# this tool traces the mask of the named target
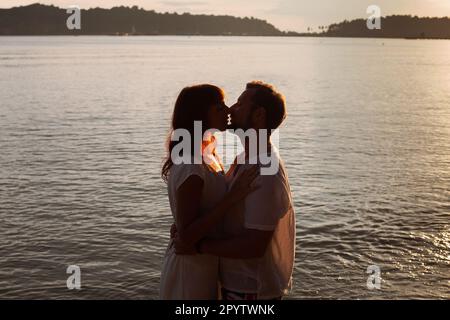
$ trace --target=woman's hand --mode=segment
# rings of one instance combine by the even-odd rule
[[[260,175],[259,165],[252,165],[251,167],[243,172],[237,177],[230,190],[227,196],[232,205],[244,199],[249,194],[258,189],[261,186],[256,186],[252,185],[253,181]]]
[[[172,239],[176,238],[176,237],[178,233],[177,228],[175,223],[173,223],[170,230],[170,239]]]
[[[177,228],[175,223],[173,223],[170,230],[170,239],[172,240],[171,245],[171,247],[174,247],[176,255],[193,255],[197,254],[196,249],[195,247],[190,246],[186,244],[179,238]]]

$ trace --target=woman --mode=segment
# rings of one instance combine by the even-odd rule
[[[214,145],[215,140],[213,133],[208,134],[209,130],[214,129],[225,131],[227,123],[228,109],[224,102],[224,93],[220,88],[210,85],[199,85],[186,88],[182,90],[176,102],[172,118],[171,137],[177,129],[190,132],[189,150],[185,150],[180,154],[173,152],[178,143],[186,142],[170,141],[168,145],[168,157],[162,169],[162,176],[168,185],[169,200],[179,239],[187,247],[195,251],[195,244],[204,237],[211,237],[218,236],[218,227],[226,213],[256,188],[250,185],[257,176],[256,168],[250,169],[240,177],[238,182],[228,192],[222,165],[215,152]],[[166,300],[216,300],[218,296],[219,266],[218,257],[198,254],[194,255],[176,255],[172,240],[165,254],[161,277],[160,290],[160,298]],[[201,121],[204,140],[201,144],[194,137],[194,121]],[[184,163],[179,164],[182,157]]]

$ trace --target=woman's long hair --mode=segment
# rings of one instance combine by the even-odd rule
[[[193,143],[194,135],[194,121],[202,121],[202,135],[206,130],[210,129],[207,121],[209,109],[215,104],[222,103],[224,99],[224,94],[223,90],[216,86],[207,84],[203,84],[184,88],[179,95],[176,102],[172,117],[171,126],[166,148],[167,150],[167,156],[162,168],[161,175],[164,181],[168,181],[169,172],[173,164],[171,157],[173,148],[180,142],[171,140],[174,130],[181,129],[186,129],[192,137],[191,144]],[[195,151],[195,146],[191,145],[191,150],[193,156]]]

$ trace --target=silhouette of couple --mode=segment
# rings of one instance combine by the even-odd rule
[[[214,134],[206,135],[200,144],[196,138],[189,139],[190,148],[175,152],[180,141],[171,138],[178,129],[188,132],[194,137],[194,122],[201,121],[203,133],[213,128],[224,132],[228,128],[248,130],[253,128],[258,136],[263,130],[271,132],[279,127],[286,117],[285,98],[270,85],[255,81],[248,84],[236,103],[229,109],[225,104],[223,90],[213,85],[201,85],[189,87],[182,90],[176,102],[172,119],[170,140],[168,144],[168,156],[163,166],[162,177],[167,182],[170,206],[174,221],[171,231],[171,239],[165,254],[161,275],[160,298],[166,300],[264,300],[281,299],[291,289],[295,249],[295,219],[289,183],[284,166],[268,135],[253,148],[249,139],[240,139],[245,149],[226,173],[220,159],[214,148]],[[277,170],[272,174],[264,175],[260,172],[268,165],[259,160],[263,157],[269,156],[278,162]],[[231,126],[228,126],[228,117],[231,113]]]

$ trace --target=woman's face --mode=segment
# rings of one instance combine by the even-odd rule
[[[228,119],[229,108],[227,107],[223,101],[219,103],[214,105],[209,108],[208,115],[208,124],[209,128],[207,129],[216,129],[220,131],[225,131],[227,127]]]

